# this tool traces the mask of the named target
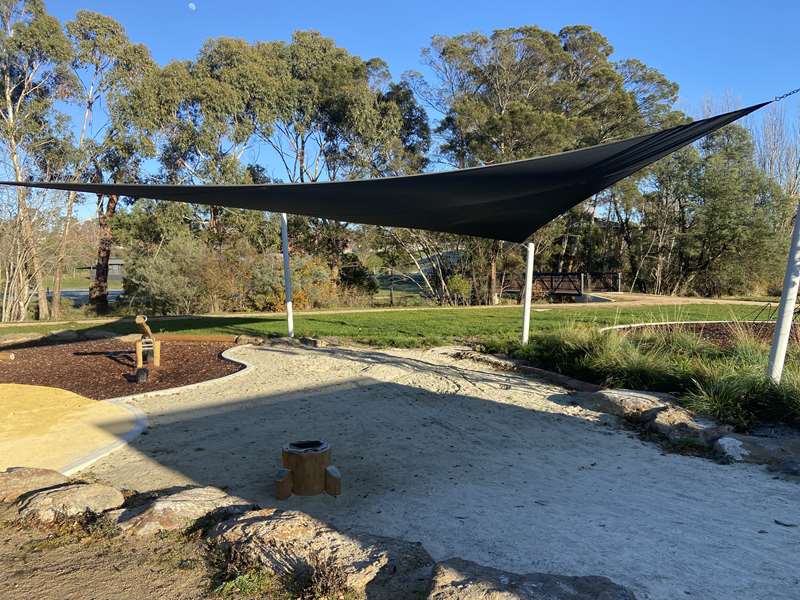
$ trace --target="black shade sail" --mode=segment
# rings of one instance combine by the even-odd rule
[[[767,102],[642,136],[549,156],[468,169],[417,175],[363,180],[291,184],[237,185],[173,185],[0,182],[12,185],[204,204],[312,216],[354,223],[415,228],[521,242],[538,229],[582,201],[676,150],[764,106]]]

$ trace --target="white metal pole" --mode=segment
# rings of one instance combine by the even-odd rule
[[[287,318],[288,336],[293,338],[294,336],[292,297],[292,291],[291,272],[289,258],[288,233],[287,213],[281,213],[281,228],[282,246],[284,273],[284,280]]]
[[[526,345],[529,340],[530,319],[532,296],[532,284],[535,248],[534,243],[527,243],[527,253],[526,274],[524,296],[523,330],[522,335],[522,344]]]
[[[773,382],[780,383],[789,341],[800,280],[800,204],[795,217],[790,247],[784,279],[783,287],[768,364],[768,375]]]

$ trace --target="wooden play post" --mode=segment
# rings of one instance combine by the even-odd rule
[[[156,368],[160,367],[160,356],[161,342],[156,340],[147,322],[147,317],[144,315],[136,315],[135,322],[139,327],[142,333],[141,339],[135,342],[136,365],[136,369],[141,369],[145,362],[150,363],[150,360],[145,361],[144,356],[145,351],[150,351],[152,354],[152,366]]]
[[[276,498],[281,499],[287,498],[292,494],[304,496],[318,495],[323,492],[336,496],[341,494],[341,476],[337,468],[331,464],[331,451],[328,442],[313,440],[290,443],[283,447],[282,454],[282,460],[283,468],[279,470],[276,479]]]
[[[15,359],[15,355],[13,352],[7,351],[0,351],[0,362],[5,361],[12,361]]]

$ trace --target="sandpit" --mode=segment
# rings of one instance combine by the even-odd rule
[[[24,466],[53,469],[67,474],[119,446],[136,435],[145,426],[138,410],[121,402],[98,402],[68,391],[49,387],[0,383],[0,471],[16,466]]]
[[[314,349],[288,345],[236,348],[232,354],[255,366],[235,379],[138,401],[152,427],[129,445],[104,458],[80,474],[141,491],[185,484],[214,485],[265,506],[296,508],[343,528],[419,541],[439,561],[456,555],[489,566],[522,573],[540,571],[570,575],[604,575],[634,591],[640,599],[797,598],[800,594],[800,527],[786,526],[800,523],[800,484],[775,479],[760,466],[720,465],[705,459],[665,453],[607,417],[570,405],[567,390],[454,358],[445,349],[392,351],[331,347]],[[272,486],[285,442],[301,439],[328,440],[343,478],[343,496],[294,497],[276,502]]]

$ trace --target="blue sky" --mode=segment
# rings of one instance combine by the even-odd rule
[[[681,86],[681,108],[696,115],[705,97],[720,99],[728,93],[743,104],[756,103],[800,85],[800,0],[769,0],[759,3],[739,0],[649,1],[505,0],[454,0],[361,1],[193,0],[195,11],[183,0],[47,0],[48,9],[62,20],[71,18],[78,9],[85,8],[113,16],[125,26],[132,40],[148,44],[158,62],[164,63],[173,58],[191,58],[205,39],[215,36],[233,36],[251,40],[288,39],[295,29],[315,29],[333,38],[341,45],[364,58],[378,56],[387,60],[396,78],[405,70],[420,70],[419,53],[434,34],[453,34],[529,24],[535,24],[554,31],[569,24],[589,24],[608,37],[614,47],[616,58],[636,57],[657,68]]]
[[[721,107],[725,98],[737,106],[761,102],[800,85],[800,0],[769,0],[757,4],[741,0],[707,0],[660,2],[611,0],[524,0],[460,0],[354,1],[199,0],[45,0],[49,11],[63,21],[71,19],[78,9],[88,9],[113,16],[124,25],[132,41],[145,43],[159,62],[191,58],[208,37],[227,36],[255,40],[289,39],[295,29],[315,29],[335,39],[339,45],[364,58],[380,57],[387,61],[395,79],[408,70],[422,70],[420,51],[434,34],[455,34],[472,31],[490,32],[497,28],[533,24],[555,31],[566,25],[587,24],[604,34],[615,48],[614,59],[634,57],[658,69],[680,85],[679,108],[696,117],[701,116],[703,103],[709,98]],[[800,93],[785,106],[792,115],[798,112]],[[92,207],[82,207],[81,217],[91,216]]]

